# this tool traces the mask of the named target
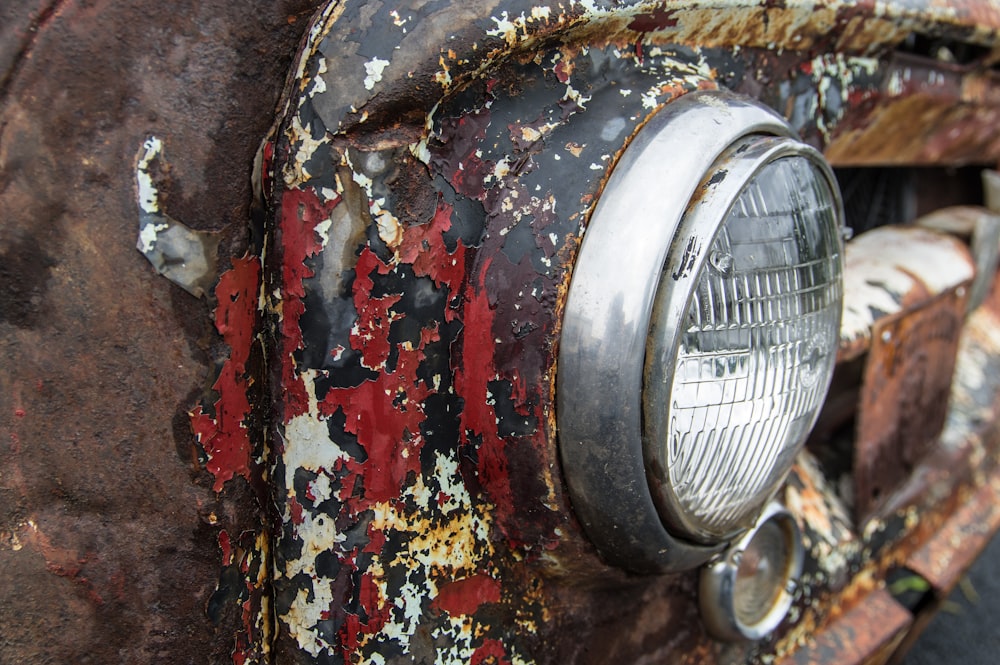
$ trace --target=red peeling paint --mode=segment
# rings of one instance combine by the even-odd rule
[[[348,659],[350,654],[356,651],[360,645],[360,637],[364,634],[360,618],[355,614],[349,613],[346,614],[343,626],[340,632],[341,647],[345,657],[345,662],[350,662]]]
[[[206,468],[215,478],[213,490],[220,493],[226,482],[239,475],[249,480],[252,461],[252,444],[246,422],[251,412],[249,393],[254,377],[250,377],[247,366],[255,343],[259,319],[257,304],[261,281],[260,258],[245,256],[233,260],[231,269],[221,276],[215,290],[218,304],[215,313],[215,326],[231,350],[213,386],[218,398],[214,404],[214,415],[205,413],[201,404],[190,415],[192,429],[208,458]],[[262,591],[249,573],[251,557],[261,556],[255,543],[256,535],[250,531],[242,533],[235,544],[227,531],[221,531],[218,536],[223,566],[230,566],[238,559],[247,593],[242,608],[243,631],[236,637],[231,661],[238,665],[251,661],[255,645],[259,643],[254,617],[260,616]]]
[[[445,134],[451,137],[447,149],[433,150],[431,164],[447,177],[456,191],[468,197],[480,199],[484,197],[484,186],[486,175],[493,171],[493,162],[485,163],[477,153],[479,144],[485,137],[490,121],[490,111],[483,108],[457,118],[443,119],[442,124],[446,127]]]
[[[223,529],[219,534],[218,541],[220,547],[222,551],[223,559],[223,566],[228,566],[232,565],[232,550],[229,533]]]
[[[367,532],[369,542],[363,549],[363,551],[375,554],[380,553],[386,542],[386,537],[383,531],[380,530],[369,525]]]
[[[422,444],[419,425],[425,418],[421,405],[432,392],[432,388],[418,379],[416,372],[421,363],[426,342],[422,341],[419,346],[409,349],[399,346],[395,371],[389,374],[382,368],[377,379],[353,388],[332,388],[321,405],[321,414],[332,415],[340,407],[346,416],[346,430],[355,435],[369,458],[363,462],[352,459],[343,464],[351,472],[342,482],[341,500],[350,499],[355,515],[378,503],[387,502],[397,497],[405,483],[408,473],[420,473],[419,450]],[[362,479],[364,497],[354,496],[355,478]],[[433,330],[428,340],[436,340],[438,336]],[[388,328],[380,332],[387,336]],[[396,399],[386,399],[390,394]]]
[[[499,378],[495,365],[496,345],[493,331],[495,312],[489,301],[489,295],[483,284],[492,262],[487,258],[479,268],[479,284],[475,286],[470,284],[466,290],[464,314],[463,350],[461,366],[455,369],[455,388],[465,398],[465,406],[460,418],[462,445],[470,445],[470,434],[482,436],[482,442],[478,449],[478,465],[479,479],[496,509],[497,522],[501,529],[514,512],[513,496],[509,478],[505,443],[498,433],[496,424],[497,418],[488,387],[488,383]]]
[[[443,234],[451,229],[453,206],[439,200],[434,216],[429,224],[408,227],[399,249],[399,258],[401,262],[412,264],[414,272],[418,277],[430,277],[438,287],[443,285],[449,288],[449,301],[456,295],[466,273],[466,248],[462,243],[458,243],[454,253],[448,253]],[[445,317],[447,321],[453,320],[457,314],[450,308],[446,308]]]
[[[372,633],[378,632],[391,619],[390,610],[394,605],[391,601],[383,603],[380,591],[374,575],[367,573],[362,575],[358,596],[360,605],[368,616],[368,620],[365,624],[365,632]]]
[[[248,660],[248,646],[246,643],[246,639],[241,635],[237,635],[236,644],[231,655],[233,665],[245,665]]]
[[[495,345],[492,332],[494,316],[487,292],[481,283],[477,286],[470,285],[466,290],[464,313],[465,326],[461,367],[455,368],[455,383],[457,392],[465,398],[465,407],[461,417],[463,431],[485,434],[495,429],[496,413],[488,403],[487,384],[497,378],[494,362]],[[491,260],[486,258],[478,273],[482,276],[488,272]],[[468,443],[468,439],[463,435],[463,443]]]
[[[362,352],[362,365],[371,369],[380,369],[388,358],[391,350],[388,335],[389,328],[396,315],[391,309],[402,297],[397,295],[374,298],[368,295],[374,285],[370,276],[373,271],[386,265],[368,248],[364,248],[356,267],[356,281],[354,295],[354,302],[358,315],[357,323],[351,334],[352,348]]]
[[[553,69],[558,81],[565,84],[569,81],[573,69],[571,61],[566,60],[561,60],[556,63]]]
[[[431,606],[438,610],[446,612],[450,615],[470,615],[475,613],[481,605],[488,603],[499,603],[501,596],[501,589],[499,581],[485,574],[479,574],[446,583],[440,587],[437,597],[432,601]]]
[[[308,411],[308,398],[304,384],[296,372],[293,354],[303,347],[302,334],[298,322],[304,311],[303,299],[305,295],[304,280],[315,275],[305,263],[306,259],[315,255],[323,248],[315,230],[318,224],[328,219],[332,211],[342,199],[338,196],[328,201],[322,201],[313,189],[297,189],[287,191],[283,194],[281,212],[278,222],[279,244],[283,251],[282,266],[281,323],[282,377],[281,384],[286,397],[282,402],[284,410],[282,416],[285,422]]]
[[[303,524],[303,508],[293,495],[292,497],[289,497],[289,505],[290,517],[293,524],[298,525]]]
[[[482,645],[475,650],[470,660],[470,665],[510,665],[510,661],[507,656],[505,647],[501,641],[489,638],[484,640]]]
[[[204,413],[201,404],[190,414],[193,431],[208,457],[207,470],[215,476],[214,491],[220,492],[226,482],[238,474],[249,479],[251,444],[244,420],[251,412],[247,393],[250,378],[246,373],[246,365],[253,343],[257,320],[257,296],[260,286],[260,264],[258,258],[245,256],[234,260],[232,269],[223,274],[215,290],[218,303],[215,315],[215,326],[231,350],[213,387],[219,396],[214,405],[215,417]]]

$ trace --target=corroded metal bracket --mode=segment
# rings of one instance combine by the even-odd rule
[[[863,523],[874,513],[892,491],[910,476],[923,455],[935,444],[945,423],[959,338],[963,326],[970,281],[966,281],[900,313],[879,319],[872,328],[872,341],[865,367],[859,403],[853,465],[855,512]]]

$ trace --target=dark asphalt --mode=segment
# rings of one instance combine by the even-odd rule
[[[1000,663],[1000,583],[1000,534],[992,541],[965,578],[956,588],[947,602],[903,661],[903,665],[994,665]]]

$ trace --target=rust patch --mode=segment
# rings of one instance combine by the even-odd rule
[[[901,482],[909,477],[922,457],[937,440],[945,423],[960,332],[963,326],[969,282],[966,282],[897,315],[880,318],[873,327],[872,338],[860,394],[854,457],[855,511],[861,521],[866,520]]]
[[[820,665],[834,662],[845,665],[877,665],[886,661],[912,621],[912,617],[906,609],[897,603],[886,590],[877,589],[864,596],[853,606],[814,635],[810,642],[790,656],[778,661],[778,665]]]
[[[907,558],[906,567],[918,574],[929,582],[940,599],[947,596],[963,574],[983,550],[1000,527],[1000,476],[994,472],[986,483],[977,491],[916,551]]]

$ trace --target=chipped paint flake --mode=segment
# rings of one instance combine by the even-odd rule
[[[216,276],[216,256],[219,239],[217,235],[193,230],[167,215],[163,209],[153,175],[154,168],[163,167],[163,143],[155,136],[145,140],[138,152],[136,171],[136,198],[139,211],[139,230],[136,247],[147,259],[157,272],[196,297],[200,297],[210,290]]]
[[[376,84],[381,81],[383,73],[390,63],[389,61],[380,59],[376,57],[364,64],[366,75],[363,84],[366,90],[372,90]]]
[[[136,177],[138,192],[138,203],[141,210],[148,213],[160,213],[159,198],[159,193],[149,172],[151,163],[160,156],[163,147],[162,140],[152,135],[142,144],[136,168]]]

